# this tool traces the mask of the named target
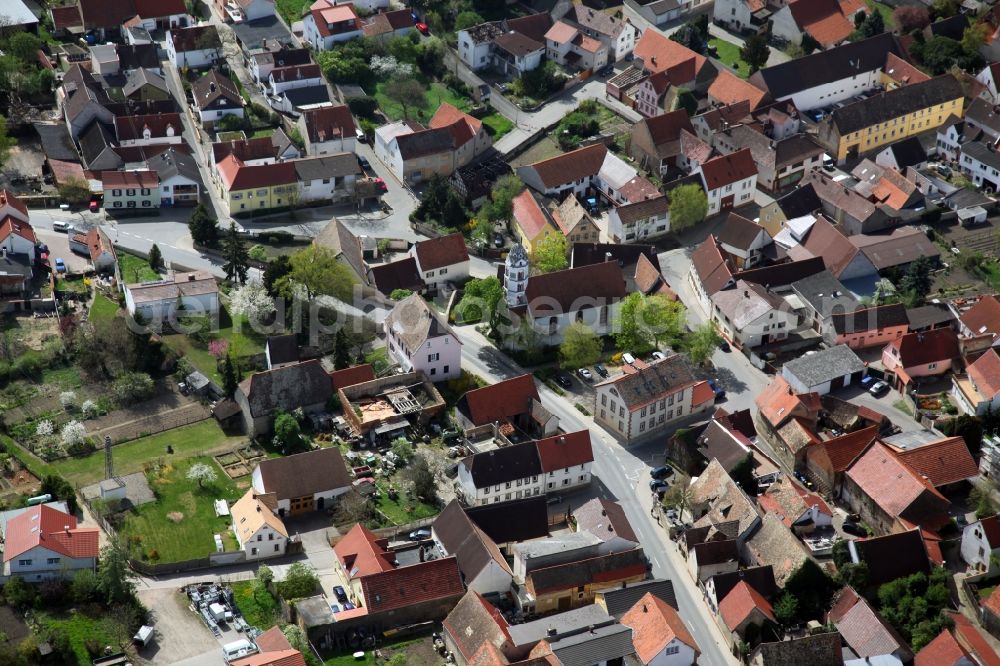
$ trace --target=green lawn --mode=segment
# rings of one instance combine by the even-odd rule
[[[196,423],[113,446],[113,456],[116,473],[122,475],[144,470],[144,464],[157,458],[162,458],[170,462],[222,449],[234,447],[244,442],[245,438],[226,436],[213,418]],[[48,466],[75,484],[83,486],[101,480],[104,474],[104,455],[103,450],[87,456],[62,460]],[[173,454],[166,453],[168,446],[173,448]]]
[[[709,40],[710,46],[714,47],[718,54],[718,59],[735,70],[737,74],[743,78],[749,77],[749,66],[742,59],[740,55],[740,47],[727,41],[717,38],[713,38]]]
[[[113,319],[116,315],[119,308],[118,304],[101,293],[97,293],[90,311],[89,317],[91,321],[105,321]]]
[[[391,500],[386,491],[388,486],[383,482],[378,483],[380,497],[376,501],[377,508],[391,521],[397,525],[401,525],[425,518],[433,517],[439,513],[439,509],[431,505],[411,499],[406,492],[400,492],[397,500]]]
[[[365,354],[364,358],[365,362],[371,364],[376,375],[377,375],[389,367],[390,363],[387,350],[385,347],[381,347]]]
[[[312,4],[312,0],[276,0],[276,7],[277,11],[285,20],[290,25],[297,21],[301,20],[303,12],[308,6]]]
[[[82,277],[76,278],[70,278],[58,277],[56,281],[56,291],[83,294],[87,293],[88,287],[84,284],[84,280]]]
[[[240,319],[233,321],[224,306],[220,310],[219,328],[210,335],[213,340],[227,340],[238,356],[243,357],[259,353],[264,350],[265,337],[256,333]],[[217,359],[210,354],[206,344],[202,344],[190,336],[178,333],[163,336],[163,341],[178,353],[184,355],[196,368],[221,386],[222,379],[217,367]]]
[[[482,122],[494,132],[492,138],[494,142],[509,132],[513,129],[513,122],[497,112],[495,112],[483,118]]]
[[[38,614],[38,620],[42,626],[65,631],[68,637],[79,666],[89,666],[93,663],[92,658],[87,649],[88,642],[101,648],[108,645],[116,645],[118,632],[114,629],[115,619],[108,617],[95,617],[79,612],[65,615],[61,614],[55,615],[44,611]]]
[[[259,129],[253,132],[250,138],[270,138],[274,132],[274,128],[265,128],[263,129]]]
[[[883,21],[888,32],[895,28],[895,21],[893,15],[893,7],[879,1],[869,0],[867,2],[869,8],[877,11],[882,15]]]
[[[82,385],[82,380],[79,368],[73,365],[48,368],[42,370],[42,384],[53,384],[64,390],[71,390],[80,388]]]
[[[277,624],[280,619],[280,613],[277,600],[269,593],[262,591],[258,596],[254,595],[254,581],[242,581],[233,583],[231,585],[236,603],[248,623],[261,629],[265,630]]]
[[[119,263],[121,270],[122,279],[128,284],[139,282],[155,280],[159,280],[162,276],[152,268],[147,261],[139,257],[122,251],[119,255]]]
[[[988,257],[979,267],[976,272],[990,287],[994,291],[1000,290],[1000,263]]]
[[[211,457],[196,457],[172,461],[156,476],[151,478],[151,484],[158,497],[157,501],[139,507],[135,513],[127,514],[119,533],[131,540],[140,539],[137,547],[143,556],[154,562],[172,562],[204,557],[216,551],[213,534],[225,531],[232,524],[229,516],[217,517],[214,510],[214,499],[237,500],[240,492],[236,485],[222,470]],[[197,463],[207,463],[217,472],[217,480],[200,487],[197,481],[187,480],[186,475],[190,467]]]
[[[445,101],[463,111],[469,111],[472,105],[469,98],[457,94],[439,82],[434,82],[428,85],[427,78],[419,76],[415,77],[426,87],[424,103],[420,108],[407,108],[410,118],[426,121],[430,119],[439,106]],[[385,91],[392,82],[381,82],[377,84],[375,96],[382,111],[392,120],[400,120],[404,117],[402,105],[386,96]]]

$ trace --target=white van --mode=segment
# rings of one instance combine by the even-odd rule
[[[68,233],[73,227],[72,225],[64,221],[55,220],[53,223],[53,231]]]
[[[258,653],[258,649],[254,643],[246,639],[242,639],[224,645],[222,649],[224,657],[227,663]]]

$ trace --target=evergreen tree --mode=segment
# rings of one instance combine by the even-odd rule
[[[210,246],[214,246],[218,240],[218,230],[215,219],[213,219],[203,204],[199,203],[192,213],[188,223],[189,231],[194,242],[201,245]]]
[[[344,328],[339,328],[335,336],[333,357],[334,355],[334,366],[337,371],[351,366],[349,345]]]
[[[227,397],[232,397],[234,394],[239,382],[239,377],[238,372],[230,354],[227,353],[222,363],[221,372],[224,392]]]
[[[249,257],[248,250],[234,223],[231,223],[224,242],[224,255],[226,259],[223,269],[228,280],[242,284],[246,282],[249,266]]]
[[[158,271],[163,267],[164,262],[161,251],[155,243],[151,247],[148,256],[148,263],[153,270]]]

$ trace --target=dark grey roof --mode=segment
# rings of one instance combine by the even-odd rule
[[[276,154],[280,156],[284,154],[287,149],[294,143],[282,127],[277,127],[271,136],[272,145],[275,146]],[[355,157],[355,166],[357,166],[357,161]]]
[[[536,594],[561,590],[566,590],[593,583],[597,579],[603,577],[613,579],[617,576],[624,578],[635,576],[640,566],[644,568],[648,565],[642,548],[636,548],[631,550],[593,557],[583,560],[555,565],[532,570],[526,576],[531,579],[533,588]]]
[[[839,312],[854,311],[861,303],[851,294],[844,285],[826,269],[815,274],[794,282],[790,285],[794,292],[815,310],[826,316]]]
[[[48,159],[72,162],[80,162],[80,157],[76,150],[65,124],[61,122],[57,123],[33,123],[40,138],[43,150]]]
[[[722,600],[739,582],[744,581],[765,598],[771,600],[777,596],[777,586],[771,564],[765,566],[751,567],[732,572],[717,574],[712,577],[717,602]]]
[[[949,208],[959,210],[976,206],[987,206],[992,207],[995,202],[980,191],[966,188],[958,188],[953,192],[944,198]]]
[[[606,261],[606,254],[610,253],[613,260],[618,261],[621,266],[629,266],[637,263],[640,256],[645,255],[659,273],[660,269],[656,246],[640,244],[574,243],[572,250],[572,267],[579,267]]]
[[[833,631],[769,643],[761,643],[751,654],[751,663],[761,663],[770,666],[800,666],[804,664],[811,666],[842,666],[846,661],[841,649],[842,639],[838,632]],[[756,661],[759,655],[760,661]]]
[[[294,333],[288,334],[268,337],[266,345],[270,362],[272,366],[288,363],[299,362],[299,351],[297,337]]]
[[[790,284],[805,277],[818,273],[825,269],[823,257],[813,257],[807,259],[747,270],[733,275],[734,282],[741,279],[749,282],[753,282],[770,289]]]
[[[170,92],[166,83],[162,76],[143,68],[130,70],[126,74],[126,82],[122,89],[123,94],[129,96],[147,84],[165,92]]]
[[[900,171],[902,172],[908,167],[917,165],[927,161],[927,154],[919,139],[915,137],[910,137],[896,142],[889,147]]]
[[[719,242],[740,249],[748,249],[752,243],[762,232],[766,233],[763,227],[744,217],[735,213],[729,213],[726,219],[718,229],[716,235]]]
[[[832,123],[841,136],[904,116],[919,110],[928,108],[964,97],[961,84],[950,73],[929,80],[910,84],[902,87],[883,92],[834,110],[827,122]]]
[[[495,557],[500,555],[496,545],[481,530],[477,530],[457,500],[452,500],[433,522],[434,535],[448,555],[455,555],[464,580],[468,585]]]
[[[282,500],[305,496],[334,489],[350,487],[351,477],[339,449],[335,446],[278,458],[264,460],[258,464],[265,492],[275,493],[278,500]]]
[[[981,163],[996,169],[1000,170],[1000,152],[981,142],[967,142],[960,148],[963,156],[967,155]]]
[[[369,282],[383,294],[388,295],[397,289],[407,289],[413,291],[421,289],[424,285],[423,280],[418,270],[415,258],[407,256],[407,258],[385,264],[371,266],[368,270]]]
[[[588,631],[590,627],[601,627],[615,624],[614,619],[599,606],[595,604],[591,604],[565,612],[557,613],[534,621],[509,626],[508,631],[511,641],[517,646],[526,646],[533,645],[542,640],[556,639],[560,637]]]
[[[552,651],[562,666],[588,666],[592,664],[613,663],[635,652],[632,639],[632,629],[626,626],[613,624],[570,636],[548,641]]]
[[[336,176],[340,177],[359,174],[361,172],[357,158],[354,153],[340,153],[336,154],[293,160],[296,172],[300,180],[307,181],[324,179]]]
[[[668,580],[650,580],[624,584],[615,588],[598,592],[604,597],[604,604],[609,614],[619,620],[629,610],[647,593],[652,594],[677,610],[678,606],[672,582]]]
[[[472,455],[462,460],[460,464],[467,468],[477,489],[539,475],[543,473],[537,447],[533,440]]]
[[[454,135],[449,127],[433,128],[397,136],[396,139],[400,154],[403,159],[412,159],[453,150],[455,146]]]
[[[962,39],[964,31],[969,25],[968,19],[965,14],[960,13],[937,21],[929,25],[928,28],[932,35],[936,37],[946,37],[958,41]]]
[[[776,100],[816,86],[837,81],[882,68],[889,52],[904,58],[904,53],[892,33],[883,33],[874,37],[816,53],[761,70],[751,77],[751,82],[759,81]]]
[[[161,182],[178,175],[196,183],[201,183],[201,177],[197,164],[192,156],[171,148],[147,160],[146,164],[149,169],[157,172],[160,177]]]
[[[292,44],[292,36],[281,20],[275,14],[252,21],[230,24],[244,50],[248,52],[262,47],[265,39],[288,44]]]
[[[811,183],[794,189],[792,191],[776,200],[777,205],[788,219],[804,216],[818,210],[822,207],[822,203]]]
[[[930,328],[944,324],[949,324],[956,319],[954,314],[948,306],[942,303],[932,303],[921,307],[911,308],[907,310],[907,318],[909,322],[910,331],[917,331]]]
[[[995,106],[981,98],[978,97],[969,104],[965,114],[966,126],[978,127],[990,130],[988,133],[995,136],[1000,132],[1000,114]]]
[[[246,397],[253,418],[269,416],[277,410],[291,411],[297,408],[326,403],[333,393],[331,379],[317,359],[254,374],[241,382],[239,388]]]
[[[723,425],[717,421],[712,420],[697,439],[698,449],[706,461],[717,460],[727,472],[730,472],[752,454],[733,437],[732,433]]]
[[[0,273],[4,273],[12,275],[19,275],[27,278],[32,275],[31,262],[28,255],[14,254],[8,254],[0,256]]]
[[[541,495],[508,502],[487,504],[466,509],[467,516],[496,543],[501,544],[520,542],[549,536],[547,501],[546,496]],[[516,515],[518,520],[510,520],[510,515]]]
[[[817,386],[835,378],[864,371],[866,366],[848,346],[843,345],[838,346],[794,359],[785,363],[783,369],[796,378],[807,388]]]
[[[161,64],[158,53],[159,47],[156,43],[147,44],[125,45],[121,44],[117,45],[116,50],[119,62],[119,66],[121,70],[147,69],[161,69]]]
[[[315,104],[330,102],[329,93],[326,85],[317,85],[291,89],[281,92],[294,107],[300,107]]]
[[[905,325],[909,324],[905,307],[901,304],[891,304],[866,308],[860,307],[850,312],[832,314],[831,318],[834,329],[838,334],[847,334],[881,329],[888,327]]]
[[[694,383],[696,379],[684,356],[676,353],[662,360],[651,363],[647,367],[632,373],[616,377],[601,383],[612,386],[618,393],[623,403],[629,408],[647,403],[660,398],[680,387]]]
[[[908,531],[856,540],[851,546],[851,557],[856,562],[861,561],[868,565],[868,583],[874,587],[917,573],[928,573],[931,566],[925,544],[919,529],[913,529]]]
[[[114,131],[103,123],[99,121],[93,121],[89,127],[81,133],[78,140],[85,167],[89,169],[113,169],[119,167],[123,162],[119,156],[111,149],[116,142]],[[110,160],[110,164],[104,164],[103,160]]]

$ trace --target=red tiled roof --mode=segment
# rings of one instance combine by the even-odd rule
[[[978,467],[962,437],[950,437],[941,439],[935,442],[907,450],[897,451],[896,455],[909,467],[936,487],[939,487],[978,476]]]
[[[525,294],[532,316],[544,316],[561,308],[560,313],[569,312],[581,307],[581,299],[589,299],[590,303],[598,302],[611,303],[627,295],[623,272],[616,262],[602,262],[529,277]]]
[[[1000,516],[994,515],[980,520],[984,532],[988,542],[993,548],[1000,547]]]
[[[186,15],[187,11],[184,0],[132,0],[135,7],[135,13],[139,16],[145,19],[152,18],[158,18],[177,15]]]
[[[836,623],[840,621],[853,606],[859,602],[860,598],[854,590],[850,587],[844,587],[838,593],[833,605],[827,613],[825,620],[828,623]]]
[[[806,239],[801,245],[813,256],[819,256],[823,258],[827,268],[835,277],[839,277],[850,264],[860,250],[851,243],[843,233],[823,216],[819,215],[810,230]]]
[[[313,79],[321,76],[321,71],[319,65],[314,63],[293,65],[282,67],[276,67],[271,71],[270,76],[275,82],[285,82],[303,79]]]
[[[854,31],[854,26],[843,13],[837,0],[795,0],[788,5],[793,17],[800,28],[807,32],[822,45],[827,46],[836,44],[846,39]]]
[[[648,70],[654,73],[666,70],[690,60],[694,61],[696,74],[700,72],[706,61],[705,57],[670,39],[658,30],[645,30],[635,46],[633,52],[635,57],[642,60],[643,66]]]
[[[29,508],[24,512],[8,521],[5,535],[4,562],[8,562],[33,549],[40,546],[64,556],[72,558],[97,558],[99,549],[99,530],[95,528],[79,528],[75,517],[46,505],[37,505]]]
[[[24,222],[28,220],[29,214],[27,206],[16,196],[4,188],[3,190],[0,190],[0,209],[9,206],[13,208],[23,215]]]
[[[277,625],[259,635],[255,640],[255,642],[260,650],[264,652],[270,652],[291,649],[292,647],[287,638]]]
[[[1000,393],[1000,356],[995,349],[991,348],[967,368],[968,374],[975,384],[979,392],[986,398],[991,400]]]
[[[432,239],[422,241],[415,243],[415,253],[422,271],[437,269],[449,266],[469,260],[468,250],[461,232],[451,234]]]
[[[715,395],[714,391],[708,383],[707,381],[701,381],[692,386],[692,406],[695,407],[701,405],[710,400],[714,401]]]
[[[115,257],[115,250],[110,240],[105,232],[99,227],[93,227],[86,233],[86,240],[91,260],[96,261],[105,251]]]
[[[370,363],[363,364],[331,372],[330,377],[334,391],[368,381],[373,381],[376,377],[373,368]]]
[[[594,457],[589,430],[582,430],[577,432],[558,435],[535,441],[543,471],[547,472],[570,468],[594,461]]]
[[[324,142],[339,137],[351,138],[355,135],[355,124],[349,108],[345,105],[336,105],[303,110],[303,120],[311,142]]]
[[[362,591],[369,613],[386,612],[434,600],[461,596],[464,592],[464,586],[456,557],[451,556],[363,576],[361,580]]]
[[[990,332],[994,337],[1000,334],[1000,296],[996,295],[982,297],[974,306],[960,316],[960,321],[971,331],[972,335],[982,335]]]
[[[871,426],[866,428],[845,434],[839,437],[821,442],[807,449],[807,457],[817,456],[820,464],[831,472],[836,473],[845,471],[856,458],[872,443],[879,433],[879,426]]]
[[[956,640],[975,657],[977,662],[983,666],[1000,666],[1000,657],[972,622],[962,614],[954,611],[946,611],[947,615],[953,620]]]
[[[920,333],[909,333],[898,339],[891,341],[889,345],[897,350],[903,368],[910,368],[930,363],[950,361],[959,357],[960,353],[957,335],[949,326]]]
[[[758,173],[750,148],[745,148],[741,150],[705,161],[700,167],[708,190],[714,190],[750,177]]]
[[[722,252],[715,235],[710,235],[692,252],[692,263],[706,293],[710,296],[719,291],[732,279],[733,273],[728,261]]]
[[[574,39],[578,33],[576,28],[560,20],[555,23],[544,35],[546,40],[550,40],[558,44],[562,44],[570,41]]]
[[[921,502],[920,510],[935,510],[944,511],[949,503],[931,484],[899,459],[890,448],[880,442],[876,442],[855,461],[846,473],[873,502],[889,515],[895,517],[901,516],[923,496],[928,496],[931,502]],[[915,516],[904,516],[912,520],[920,518]]]
[[[266,187],[273,185],[296,183],[297,177],[294,162],[286,162],[256,165],[245,165],[233,155],[229,155],[218,163],[218,168],[224,182],[230,191],[238,191]]]
[[[292,649],[287,650],[264,652],[231,662],[231,666],[306,666],[306,662],[302,654],[298,650]]]
[[[550,225],[548,216],[530,190],[526,189],[512,200],[512,214],[518,225],[529,240],[535,240],[546,227]]]
[[[793,415],[810,416],[819,408],[818,396],[814,393],[800,395],[795,393],[785,379],[780,375],[775,377],[767,387],[755,398],[755,403],[763,417],[775,427],[779,427],[785,421]]]
[[[586,177],[591,177],[597,174],[603,164],[608,152],[606,145],[598,143],[528,165],[535,171],[545,188],[555,187],[565,183],[571,183]]]
[[[958,666],[961,660],[968,658],[968,654],[957,642],[950,630],[946,628],[920,651],[915,655],[914,666]]]
[[[636,654],[643,664],[648,664],[667,646],[675,639],[693,649],[696,657],[700,652],[699,647],[675,609],[664,601],[648,591],[634,606],[621,617],[620,623],[632,629],[632,639]]]
[[[317,0],[310,7],[310,12],[315,22],[319,34],[324,37],[336,34],[328,28],[330,24],[346,23],[346,28],[338,28],[337,33],[348,32],[352,30],[360,30],[360,21],[353,5],[349,3],[337,5],[333,0]]]
[[[0,222],[0,243],[12,234],[17,235],[32,243],[36,243],[37,239],[31,225],[8,215],[3,218]]]
[[[750,615],[755,608],[759,610],[771,621],[775,621],[772,605],[752,587],[744,581],[740,581],[726,596],[719,604],[719,612],[727,626],[732,630],[736,630]]]
[[[159,187],[159,179],[158,175],[155,171],[147,170],[137,170],[133,171],[101,171],[101,179],[105,190],[112,188],[144,188],[153,189]]]
[[[53,29],[58,32],[72,28],[81,28],[83,24],[78,5],[69,5],[60,7],[52,7],[50,10],[53,21]]]
[[[980,604],[983,608],[987,609],[1000,618],[1000,587],[996,587],[986,599],[981,601]]]
[[[728,105],[743,101],[749,101],[751,110],[756,109],[766,96],[766,92],[761,90],[752,84],[738,77],[727,70],[721,70],[716,78],[709,87],[707,92],[709,97],[723,104]]]
[[[385,550],[384,543],[372,532],[367,528],[359,523],[354,526],[333,548],[336,555],[349,577],[353,579],[391,570],[395,568],[390,559],[392,555]]]
[[[539,395],[532,374],[526,374],[494,384],[467,392],[462,399],[466,407],[467,414],[474,425],[483,425],[529,412],[531,399],[539,400]]]

